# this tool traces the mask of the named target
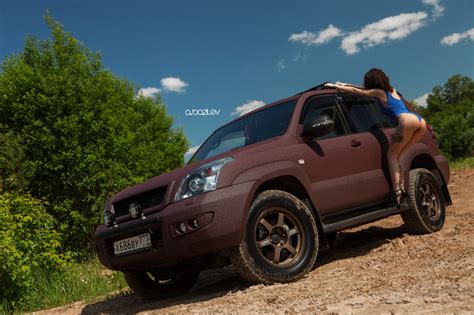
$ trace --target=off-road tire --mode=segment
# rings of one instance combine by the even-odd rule
[[[435,177],[429,170],[422,168],[418,168],[410,171],[409,176],[409,187],[408,191],[410,205],[409,209],[401,213],[407,232],[411,234],[426,234],[438,231],[443,227],[445,220],[445,201],[443,193]],[[428,199],[422,191],[424,187],[429,187],[432,197],[436,198],[435,202],[437,203],[439,214],[432,220],[428,218],[429,214],[427,214],[427,206],[423,207],[423,201]]]
[[[178,274],[167,282],[161,283],[156,279],[152,279],[149,273],[145,272],[124,272],[124,276],[127,283],[134,293],[135,293],[145,300],[159,300],[174,297],[185,294],[191,290],[197,281],[199,276],[199,272],[182,273]]]
[[[229,250],[229,254],[231,261],[236,269],[242,277],[251,282],[269,284],[281,282],[290,282],[298,280],[307,274],[312,268],[317,256],[319,243],[317,226],[313,214],[303,202],[295,196],[287,192],[279,190],[266,190],[258,194],[254,199],[249,210],[244,236],[239,246]],[[256,222],[260,215],[269,209],[275,207],[281,207],[290,212],[289,216],[293,215],[298,220],[302,230],[299,240],[304,237],[305,239],[304,245],[300,248],[301,253],[298,258],[293,254],[294,264],[288,268],[277,267],[273,266],[266,261],[260,255],[254,231],[258,222]]]

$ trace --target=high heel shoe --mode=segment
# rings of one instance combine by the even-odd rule
[[[406,210],[410,208],[410,196],[406,190],[404,189],[402,185],[398,184],[396,188],[392,192],[392,198],[396,203],[398,208],[403,209],[401,210]]]
[[[406,191],[404,187],[405,181],[405,173],[404,169],[400,164],[399,166],[400,174],[400,178],[399,182],[395,191],[396,195],[397,204],[401,209],[408,210],[411,206],[411,202],[410,197],[407,191]]]
[[[410,207],[410,199],[409,195],[402,187],[398,186],[393,192],[394,194],[394,198],[398,208],[402,209],[403,210],[408,210]]]

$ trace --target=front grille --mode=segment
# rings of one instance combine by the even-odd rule
[[[129,212],[129,208],[132,203],[135,202],[139,203],[142,209],[146,209],[161,204],[163,201],[167,186],[163,186],[155,189],[144,192],[116,202],[113,204],[115,212],[116,217],[127,215]]]

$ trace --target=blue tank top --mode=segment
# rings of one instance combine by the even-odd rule
[[[386,91],[387,102],[386,106],[382,105],[382,111],[386,113],[388,115],[394,118],[399,116],[402,113],[411,113],[406,107],[402,100],[397,99],[393,97],[389,91]]]

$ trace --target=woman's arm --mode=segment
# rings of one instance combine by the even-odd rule
[[[361,87],[359,88],[353,85],[338,84],[330,83],[326,83],[325,86],[335,88],[340,91],[352,93],[365,96],[376,96],[380,97],[380,91],[376,89],[372,89],[368,90]]]
[[[346,83],[338,81],[336,81],[335,84],[340,85],[346,86],[350,86],[361,89],[366,89],[362,86],[356,85],[354,84]]]

